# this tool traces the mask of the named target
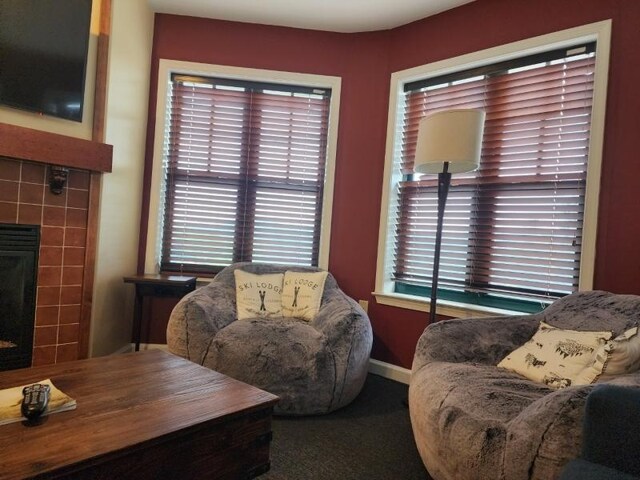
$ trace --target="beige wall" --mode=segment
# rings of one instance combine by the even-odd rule
[[[102,182],[95,284],[90,346],[90,357],[114,353],[130,343],[133,296],[132,286],[123,284],[122,277],[136,273],[142,182],[144,161],[151,51],[153,31],[153,15],[145,0],[112,0],[112,27],[110,41],[106,115],[106,142],[113,145],[113,172],[103,176]]]

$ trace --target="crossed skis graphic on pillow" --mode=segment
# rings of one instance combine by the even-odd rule
[[[260,307],[259,311],[266,311],[266,308],[264,303],[265,301],[266,291],[262,290],[260,290],[258,291],[260,298]]]
[[[259,311],[266,311],[265,303],[266,291],[267,290],[259,290],[258,293],[259,293],[260,301],[260,306]],[[294,286],[294,297],[292,305],[292,307],[297,307],[297,300],[300,289],[301,288],[296,286],[295,288]]]

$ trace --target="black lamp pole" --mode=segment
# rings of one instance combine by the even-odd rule
[[[433,259],[433,267],[431,293],[430,304],[430,323],[435,322],[436,316],[436,312],[437,292],[439,269],[441,245],[444,212],[446,204],[452,173],[448,172],[449,162],[444,162],[444,167],[442,172],[438,173],[438,202],[437,225],[434,254]]]

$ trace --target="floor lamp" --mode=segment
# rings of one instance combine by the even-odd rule
[[[415,172],[419,174],[438,174],[438,202],[437,225],[434,254],[430,306],[430,324],[435,321],[442,232],[444,212],[452,174],[468,172],[478,168],[480,160],[485,115],[484,111],[472,109],[456,109],[436,112],[420,120],[414,165]]]

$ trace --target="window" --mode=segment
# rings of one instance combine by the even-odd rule
[[[329,139],[333,88],[188,74],[175,71],[168,73],[165,120],[163,127],[161,184],[158,205],[160,212],[155,263],[161,271],[213,274],[230,263],[242,261],[321,266],[324,237],[323,224],[332,178],[328,162],[333,153]]]
[[[595,70],[596,66],[596,42],[584,42],[511,59],[404,82],[399,96],[393,164],[397,180],[393,186],[388,233],[391,240],[387,271],[388,293],[428,297],[430,290],[437,211],[437,177],[413,175],[413,164],[419,120],[429,113],[450,108],[481,108],[487,115],[480,168],[476,172],[453,176],[445,214],[440,269],[438,298],[463,304],[519,311],[538,311],[548,302],[579,289]]]

